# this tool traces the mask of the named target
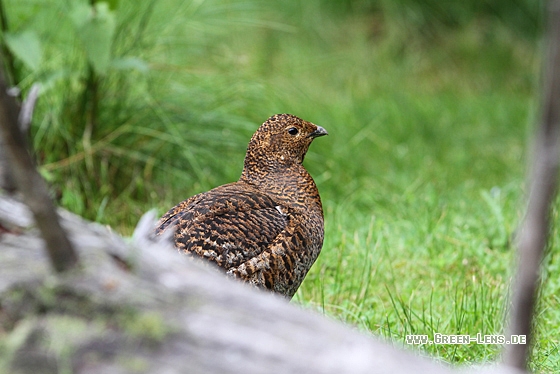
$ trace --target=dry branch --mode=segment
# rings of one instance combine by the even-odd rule
[[[3,190],[9,193],[13,193],[16,191],[16,187],[12,172],[11,171],[7,157],[6,150],[6,146],[2,137],[0,135],[0,190]]]
[[[19,125],[20,110],[16,99],[8,94],[8,89],[3,72],[0,68],[0,136],[3,140],[2,148],[3,156],[10,162],[7,166],[17,189],[22,193],[26,202],[32,211],[38,227],[44,238],[52,265],[59,272],[69,269],[77,263],[77,256],[59,223],[56,212],[48,193],[46,184],[37,171],[28,150],[27,143]]]
[[[0,336],[6,343],[0,353],[0,372],[38,373],[57,372],[90,373],[135,373],[276,374],[403,373],[462,374],[481,372],[472,368],[459,371],[408,351],[401,350],[320,315],[302,309],[277,296],[250,288],[196,263],[172,248],[168,241],[154,243],[148,236],[154,225],[154,216],[142,219],[130,246],[106,228],[87,222],[67,212],[61,212],[62,222],[73,240],[80,255],[83,271],[66,273],[58,277],[51,276],[37,231],[29,229],[31,216],[23,204],[0,196],[0,225],[19,228],[20,234],[0,234],[0,300],[2,307],[0,315]],[[483,371],[487,374],[513,374],[519,371],[492,366]]]
[[[521,369],[526,367],[532,340],[531,330],[533,313],[536,299],[539,277],[539,270],[547,240],[549,232],[549,218],[550,208],[557,190],[559,158],[560,124],[560,1],[554,1],[550,3],[549,16],[548,49],[546,61],[546,73],[544,83],[544,91],[543,114],[534,145],[532,165],[529,172],[528,181],[529,190],[527,211],[520,229],[518,268],[513,289],[511,313],[508,330],[508,336],[515,335],[525,335],[527,339],[527,344],[519,345],[509,345],[505,347],[504,358],[504,363]]]
[[[33,114],[35,106],[39,93],[41,87],[39,83],[34,83],[29,91],[27,98],[23,101],[19,115],[18,122],[20,130],[24,135],[27,134],[30,128],[32,121]]]

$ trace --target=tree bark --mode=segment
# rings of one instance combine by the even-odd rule
[[[440,364],[411,351],[405,351],[293,304],[275,295],[251,288],[178,253],[170,244],[169,237],[155,243],[149,236],[155,222],[155,215],[143,217],[129,245],[106,228],[87,222],[67,212],[61,211],[62,224],[69,233],[80,255],[82,272],[67,272],[53,278],[48,266],[39,233],[32,226],[32,216],[22,203],[0,196],[0,226],[11,233],[0,234],[0,340],[0,371],[14,373],[55,373],[62,372],[85,373],[221,373],[292,373],[320,374],[333,373],[431,373],[435,374],[458,373],[454,368]],[[521,373],[512,369],[493,367],[483,371],[470,369],[460,372]]]

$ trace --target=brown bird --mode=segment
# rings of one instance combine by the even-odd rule
[[[244,167],[239,181],[217,187],[207,192],[196,195],[180,203],[165,214],[157,223],[156,234],[160,234],[170,227],[176,227],[174,242],[179,251],[200,256],[225,270],[227,274],[260,288],[270,290],[290,298],[294,295],[321,250],[324,234],[323,210],[316,184],[302,164],[305,155],[313,139],[328,134],[324,128],[289,114],[279,114],[271,117],[259,127],[249,142],[244,162]]]

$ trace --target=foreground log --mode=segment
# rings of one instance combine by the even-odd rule
[[[62,222],[81,258],[81,267],[53,276],[38,230],[33,227],[31,215],[23,204],[0,195],[0,372],[29,373],[311,373],[451,373],[455,370],[409,352],[402,351],[314,313],[302,309],[276,296],[247,287],[180,255],[166,244],[151,241],[146,233],[152,228],[154,217],[143,218],[129,244],[108,229],[85,221],[67,212],[61,211]],[[514,373],[510,370],[495,367],[487,372]]]

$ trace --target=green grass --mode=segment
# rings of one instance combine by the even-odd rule
[[[494,334],[503,331],[506,298],[516,251],[511,242],[522,214],[525,164],[532,126],[538,117],[540,46],[537,27],[529,23],[523,36],[515,26],[516,13],[482,15],[476,6],[467,12],[450,11],[442,22],[430,27],[442,14],[442,8],[418,10],[411,1],[381,2],[372,10],[365,1],[346,2],[342,8],[331,1],[275,2],[211,0],[203,2],[159,1],[154,5],[121,0],[117,13],[117,29],[112,49],[114,58],[141,58],[143,68],[110,70],[100,83],[99,123],[89,134],[80,116],[79,106],[87,71],[85,58],[65,15],[69,2],[51,0],[52,7],[31,11],[33,1],[22,2],[6,1],[8,14],[17,14],[14,28],[35,28],[45,41],[43,65],[35,72],[20,68],[23,89],[38,80],[46,84],[33,125],[33,140],[43,174],[49,178],[60,205],[129,234],[142,213],[155,206],[161,213],[186,196],[238,179],[248,139],[261,122],[274,113],[289,112],[326,127],[330,135],[313,143],[305,163],[317,182],[325,206],[326,234],[323,251],[295,297],[295,302],[403,345],[405,334]],[[537,338],[530,367],[539,373],[556,372],[560,369],[559,338],[558,228],[556,224],[544,268],[537,324]],[[415,346],[447,362],[466,364],[496,361],[500,346],[471,344]],[[55,16],[59,21],[55,30],[48,21]]]

